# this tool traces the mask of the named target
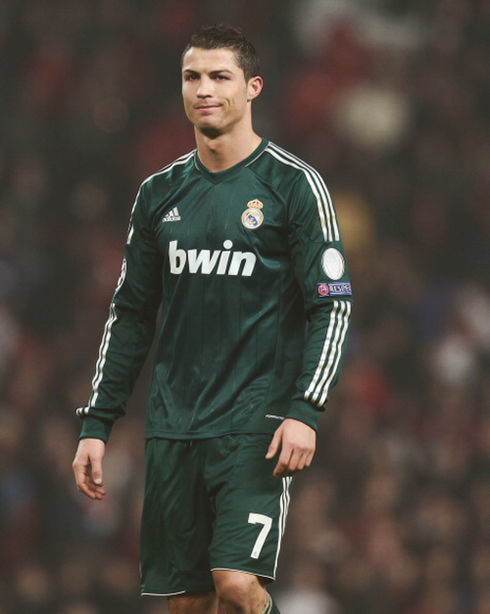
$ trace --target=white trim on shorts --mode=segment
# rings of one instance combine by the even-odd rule
[[[183,590],[185,591],[181,591],[172,593],[161,593],[141,592],[140,595],[142,596],[163,597],[168,597],[180,595],[184,594],[188,591]]]

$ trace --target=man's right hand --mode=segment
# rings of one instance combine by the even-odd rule
[[[80,440],[76,454],[72,465],[78,490],[90,498],[96,500],[101,500],[104,496],[106,491],[103,486],[103,478],[102,463],[105,452],[105,442],[99,439],[87,438]]]

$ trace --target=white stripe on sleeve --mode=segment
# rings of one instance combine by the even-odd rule
[[[117,320],[115,305],[111,303],[109,317],[106,323],[100,348],[98,360],[96,366],[96,371],[92,383],[93,389],[89,405],[93,406],[96,403],[99,392],[99,386],[101,381],[102,381],[104,369],[106,363],[109,346],[112,334],[112,329],[114,324]]]
[[[352,306],[350,302],[344,301],[334,301],[331,312],[325,340],[319,362],[310,385],[305,393],[305,400],[313,402],[319,406],[321,406],[326,402],[332,381],[337,371],[342,354],[342,349],[347,333]]]
[[[316,199],[324,240],[336,241],[340,240],[340,233],[332,200],[324,181],[320,174],[312,167],[288,152],[271,143],[267,147],[265,151],[269,153],[284,164],[288,165],[303,172],[309,184]]]

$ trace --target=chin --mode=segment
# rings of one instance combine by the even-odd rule
[[[224,132],[215,126],[204,126],[200,125],[202,126],[197,126],[197,129],[205,136],[212,139],[221,136]]]
[[[202,119],[194,123],[195,127],[201,132],[214,131],[222,131],[222,126],[218,122],[211,120],[207,121]]]

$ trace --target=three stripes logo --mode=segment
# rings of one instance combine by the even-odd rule
[[[180,221],[181,217],[178,210],[178,207],[175,207],[165,215],[162,219],[162,223]]]

